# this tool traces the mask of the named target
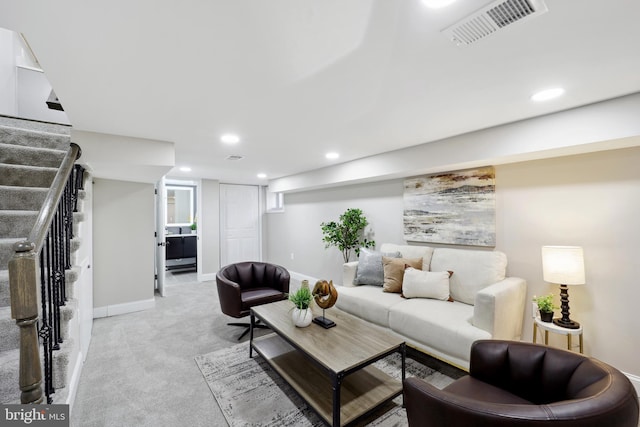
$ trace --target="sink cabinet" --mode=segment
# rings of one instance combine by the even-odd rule
[[[177,236],[166,236],[166,266],[167,270],[189,268],[196,268],[197,262],[197,235],[179,235]]]

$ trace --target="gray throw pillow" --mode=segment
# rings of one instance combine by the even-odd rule
[[[356,285],[368,285],[383,286],[384,280],[384,271],[382,261],[382,257],[401,258],[401,252],[381,252],[372,250],[365,248],[361,248],[358,261],[358,265],[356,271],[356,276],[353,283]]]

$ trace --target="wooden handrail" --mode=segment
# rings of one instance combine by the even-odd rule
[[[14,245],[14,250],[17,251],[31,250],[29,243],[33,244],[36,253],[40,251],[59,202],[62,196],[67,180],[73,169],[75,161],[81,156],[81,148],[76,144],[71,142],[70,147],[58,170],[33,227],[26,242],[19,242]]]
[[[42,380],[42,372],[39,349],[37,324],[38,318],[38,255],[46,238],[58,205],[62,197],[67,182],[73,170],[75,161],[81,156],[81,149],[77,144],[72,143],[59,168],[27,240],[13,244],[15,253],[9,262],[9,273],[11,308],[11,315],[20,329],[20,352],[19,385],[22,403],[42,403],[43,399]]]

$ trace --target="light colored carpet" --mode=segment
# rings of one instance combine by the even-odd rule
[[[274,426],[320,426],[324,425],[317,415],[263,359],[254,353],[254,358],[249,358],[248,342],[198,356],[195,360],[220,407],[230,427],[252,426],[276,427]],[[406,413],[401,406],[402,398],[398,397],[390,404],[360,424],[378,427],[407,426]],[[447,376],[411,359],[406,359],[406,377],[413,376],[422,378],[439,388],[443,388],[455,380]],[[401,375],[400,355],[395,354],[375,364],[378,368],[399,379]]]

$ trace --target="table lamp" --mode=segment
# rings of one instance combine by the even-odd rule
[[[584,260],[582,247],[572,246],[542,246],[543,279],[547,282],[560,284],[561,308],[562,317],[553,320],[553,323],[564,328],[575,329],[580,328],[580,324],[574,321],[569,318],[569,301],[567,285],[581,285],[585,283]]]

